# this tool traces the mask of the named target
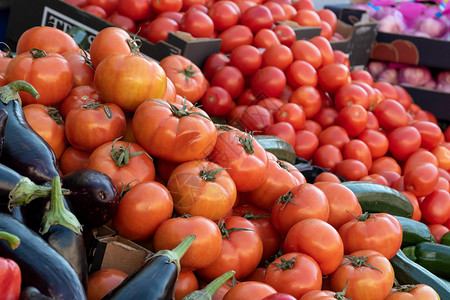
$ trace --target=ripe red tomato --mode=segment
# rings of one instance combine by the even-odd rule
[[[370,150],[373,159],[375,159],[383,156],[387,153],[389,146],[389,142],[386,136],[382,133],[377,130],[371,129],[365,129],[358,137],[358,139],[362,140],[365,144],[366,143]]]
[[[305,219],[292,226],[286,235],[284,242],[283,253],[298,252],[306,254],[312,257],[319,265],[322,275],[329,275],[337,269],[343,259],[344,247],[342,240],[337,230],[327,222],[319,219]]]
[[[121,107],[124,111],[135,111],[140,104],[149,99],[161,98],[165,94],[167,83],[165,70],[162,67],[162,62],[159,64],[152,60],[136,55],[115,54],[107,57],[100,62],[96,69],[94,77],[94,82],[100,98],[106,102],[111,102],[116,104]],[[169,76],[170,79],[174,80]]]
[[[431,163],[425,162],[409,169],[404,175],[404,179],[405,189],[413,193],[417,197],[421,197],[426,196],[432,193],[439,178],[438,168]]]
[[[220,49],[223,53],[227,54],[240,45],[252,45],[254,36],[251,29],[246,26],[240,24],[236,24],[228,28],[220,33],[218,37],[221,41]]]
[[[208,14],[197,9],[189,9],[184,13],[179,26],[180,30],[186,32],[190,33],[194,37],[203,37],[208,38],[212,36],[214,32],[214,24],[212,20]]]
[[[197,273],[204,278],[211,280],[216,278],[230,270],[234,270],[236,279],[240,280],[252,273],[259,263],[261,259],[263,251],[263,246],[262,241],[255,227],[251,222],[244,218],[239,216],[232,216],[222,219],[218,224],[222,234],[222,246],[219,256],[210,264],[204,268],[197,269]],[[240,228],[240,230],[235,229]]]
[[[257,105],[249,105],[242,114],[240,119],[240,123],[244,131],[255,132],[258,134],[264,132],[266,128],[274,123],[274,119],[271,112],[263,106]]]
[[[107,142],[111,142],[124,135],[126,126],[126,119],[123,110],[117,105],[113,103],[103,104],[97,102],[76,107],[70,110],[66,117],[65,130],[67,139],[72,146],[79,150],[87,152],[92,152],[98,147]]]
[[[169,77],[175,86],[177,92],[180,96],[184,97],[190,102],[194,103],[200,100],[206,90],[208,85],[207,81],[200,68],[195,65],[191,60],[180,55],[171,55],[162,59],[159,64],[164,71],[167,77]],[[152,98],[158,98],[157,96]],[[146,99],[151,99],[151,97]]]
[[[336,165],[335,173],[345,178],[350,181],[357,181],[361,178],[368,175],[368,170],[364,163],[356,159],[344,159]]]
[[[273,135],[279,137],[279,138],[284,140],[290,144],[295,148],[296,133],[295,129],[293,127],[290,123],[286,122],[278,122],[268,126],[265,130],[263,134],[268,135]]]
[[[69,63],[62,55],[54,52],[46,53],[38,49],[34,49],[29,52],[24,52],[11,59],[5,72],[5,77],[8,83],[19,80],[24,80],[31,84],[36,89],[39,94],[39,99],[35,99],[32,95],[26,92],[19,92],[20,97],[23,105],[34,103],[39,103],[47,106],[51,106],[57,104],[67,97],[73,86],[73,72]]]
[[[68,96],[60,103],[59,111],[64,120],[71,109],[82,105],[91,103],[96,102],[103,102],[99,98],[97,93],[95,89],[92,85],[82,86],[74,87],[70,92]]]
[[[174,248],[189,235],[195,234],[196,238],[192,244],[183,256],[180,263],[183,270],[194,270],[207,266],[215,260],[219,255],[222,245],[222,236],[217,224],[207,218],[200,216],[189,216],[187,217],[179,217],[167,219],[161,223],[154,233],[153,238],[153,244],[156,252],[165,249],[170,250]]]
[[[242,75],[247,76],[251,75],[255,72],[261,67],[262,63],[262,55],[257,48],[251,45],[240,45],[231,51],[229,58],[229,65],[233,66],[237,68],[241,71]]]
[[[92,300],[101,300],[107,294],[112,290],[118,286],[128,275],[128,274],[124,272],[117,269],[108,268],[104,268],[93,273],[89,276],[87,288],[87,299]]]
[[[132,33],[134,33],[137,31],[137,27],[135,21],[132,19],[126,16],[120,14],[116,11],[108,17],[107,20],[109,22]]]
[[[260,30],[265,28],[267,29],[271,29],[274,23],[274,20],[270,9],[266,6],[258,4],[249,8],[242,13],[240,20],[240,24],[247,26],[251,30],[254,35]]]
[[[91,5],[96,5],[101,7],[104,9],[108,16],[112,14],[116,9],[118,1],[119,0],[87,0],[87,3]]]
[[[212,3],[208,10],[208,16],[213,20],[215,30],[220,32],[234,25],[238,24],[241,12],[239,8],[235,2],[227,0],[219,1]]]
[[[372,156],[369,147],[364,142],[359,139],[354,139],[350,140],[344,147],[342,151],[342,155],[344,159],[355,159],[360,161],[366,166],[367,170],[370,170],[372,165]]]
[[[251,79],[251,83],[250,84],[252,89],[256,95],[260,95],[266,97],[276,97],[280,95],[285,87],[286,83],[286,77],[283,71],[275,67],[271,66],[268,66],[261,68],[255,72]]]
[[[271,213],[272,221],[274,226],[281,235],[285,235],[293,225],[304,219],[315,218],[325,221],[328,219],[329,213],[329,206],[328,201],[324,193],[318,188],[312,184],[304,183],[293,188],[287,193],[279,198],[272,208]]]
[[[293,16],[292,20],[296,22],[301,26],[321,27],[320,26],[320,21],[321,21],[319,16],[315,10],[307,9],[299,8],[301,9],[298,9],[296,14]]]
[[[405,285],[393,288],[388,296],[383,300],[395,300],[416,299],[439,300],[440,298],[439,296],[433,288],[427,285],[423,284],[416,284],[414,285]]]
[[[148,27],[147,34],[144,36],[152,43],[156,43],[159,41],[166,41],[170,32],[178,31],[179,27],[178,23],[174,20],[170,18],[166,17],[157,17],[151,21]]]
[[[268,284],[262,282],[252,281],[247,281],[243,282],[239,282],[228,291],[221,300],[231,300],[248,299],[261,300],[268,296],[276,293],[276,290]]]
[[[59,166],[63,175],[65,175],[72,172],[83,168],[87,168],[87,165],[90,154],[89,152],[80,151],[70,146],[66,147],[59,160]]]
[[[291,51],[288,46],[281,44],[276,44],[267,48],[262,54],[262,62],[261,66],[265,67],[266,66],[273,66],[285,71],[289,65],[293,62],[293,55]]]
[[[294,60],[288,67],[286,70],[286,75],[287,81],[290,86],[295,89],[301,86],[305,85],[313,87],[316,87],[318,82],[318,77],[317,72],[311,64],[305,61],[301,60]]]
[[[291,46],[290,48],[293,54],[295,60],[302,60],[307,62],[311,64],[314,69],[318,69],[322,64],[323,60],[321,52],[317,46],[311,42],[306,40],[296,40]]]
[[[421,136],[421,147],[426,149],[431,150],[438,146],[444,138],[443,133],[439,126],[433,122],[427,121],[413,121],[410,125],[416,128],[419,132]]]
[[[273,32],[274,31],[278,38],[281,44],[286,45],[284,46],[290,47],[296,40],[296,36],[295,32],[292,27],[289,26],[285,24],[279,24],[272,28]]]
[[[276,35],[272,30],[267,28],[264,28],[259,30],[259,31],[255,33],[252,45],[257,48],[262,50],[262,51],[269,48],[274,45],[281,45],[280,41]]]
[[[267,7],[268,7],[271,13],[274,23],[275,24],[283,22],[287,20],[287,19],[285,11],[280,4],[274,1],[266,1],[262,4]]]
[[[298,299],[300,297],[304,294],[312,290],[317,290],[321,288],[322,282],[322,274],[318,263],[309,255],[297,252],[290,252],[279,257],[270,264],[267,268],[266,273],[264,278],[264,282],[275,288],[277,292],[286,293],[291,295]]]
[[[333,33],[336,31],[337,25],[337,17],[335,13],[332,10],[325,8],[318,10],[317,13],[319,15],[320,19],[326,22],[331,26]]]
[[[401,126],[405,126],[408,124],[408,120],[406,111],[402,105],[398,102],[392,99],[385,99],[377,104],[373,110],[373,111],[379,122],[381,128],[386,131],[390,131],[396,128]]]
[[[350,253],[351,257],[344,258],[340,266],[335,272],[330,275],[330,283],[332,291],[343,291],[346,286],[345,296],[356,300],[360,299],[371,300],[383,300],[389,293],[393,285],[395,277],[393,267],[387,258],[379,252],[371,250],[361,250]]]
[[[226,65],[229,63],[229,57],[222,53],[215,53],[211,55],[205,60],[205,61],[203,65],[203,73],[206,78],[206,79],[211,80],[217,70]],[[227,0],[222,0],[225,1]]]
[[[386,99],[398,100],[398,95],[397,91],[394,87],[394,85],[388,82],[384,81],[376,81],[375,83],[374,81],[373,87],[377,89],[383,94]]]
[[[368,94],[365,89],[360,86],[356,84],[350,83],[351,84],[346,84],[338,88],[334,97],[334,105],[337,110],[340,110],[348,105],[357,104],[361,105],[365,110],[369,110],[369,101]]]
[[[245,81],[244,76],[240,70],[236,67],[231,65],[227,65],[217,70],[213,76],[211,80],[211,86],[219,86],[223,88],[229,92],[230,96],[234,99],[238,98],[244,89],[245,85]]]
[[[176,300],[182,299],[183,298],[189,294],[199,289],[199,283],[197,278],[193,271],[187,271],[181,270],[179,274],[178,278],[176,282],[174,296]]]
[[[93,83],[94,75],[94,71],[92,67],[88,63],[85,56],[79,52],[71,51],[67,51],[62,54],[64,58],[68,61],[71,67],[73,74],[73,88],[79,86],[90,85]]]
[[[192,160],[177,166],[172,172],[167,183],[167,187],[172,195],[175,211],[182,215],[187,214],[195,216],[201,216],[213,220],[217,220],[225,216],[235,203],[236,199],[236,187],[230,175],[220,166],[212,162],[200,160]]]
[[[80,49],[73,38],[69,34],[62,30],[57,28],[46,26],[36,26],[26,30],[26,31],[21,34],[17,42],[16,51],[17,55],[27,52],[28,53],[33,48],[39,49],[44,51],[47,53],[56,53],[61,54],[68,51],[73,51],[78,52]]]
[[[321,53],[322,59],[322,66],[324,66],[335,62],[334,57],[333,50],[329,41],[329,40],[322,36],[316,36],[309,40],[309,41],[317,47]]]
[[[165,186],[160,183],[153,181],[143,181],[135,185],[121,198],[117,212],[113,219],[113,223],[114,227],[120,235],[133,241],[145,240],[151,236],[162,222],[170,218],[173,210],[173,203],[171,195]]]
[[[116,8],[117,12],[134,20],[135,21],[140,21],[147,17],[149,15],[151,7],[150,1],[146,0],[118,0]]]
[[[275,122],[282,122],[284,121],[289,123],[293,126],[295,131],[297,131],[301,129],[303,129],[306,118],[303,110],[301,107],[294,103],[285,103],[275,112],[274,116]]]
[[[322,67],[317,70],[318,80],[318,84],[320,88],[324,91],[328,93],[333,94],[342,86],[351,82],[350,72],[348,67],[343,64],[339,63],[332,63],[334,64],[329,64]]]
[[[267,155],[265,150],[251,135],[238,130],[231,130],[219,134],[213,149],[208,159],[216,163],[225,168],[229,168],[227,171],[233,179],[239,192],[247,192],[257,189],[266,179],[268,174],[267,165]]]
[[[338,115],[338,111],[333,107],[330,107],[322,106],[318,112],[314,117],[313,120],[317,122],[322,128],[323,129],[325,129],[335,124],[335,121]]]
[[[393,257],[397,253],[400,248],[403,234],[400,222],[392,215],[385,213],[376,213],[372,214],[364,213],[358,216],[344,224],[338,229],[344,244],[345,254],[349,254],[358,250],[366,250],[368,249],[377,251],[389,259]]]
[[[336,172],[336,167],[343,159],[341,151],[335,145],[329,144],[326,144],[319,146],[313,155],[313,160],[314,164],[320,167],[328,169],[332,172]]]
[[[450,194],[448,191],[440,189],[436,189],[426,196],[420,203],[420,209],[422,213],[422,218],[431,224],[444,224],[450,217]]]
[[[358,136],[366,129],[368,118],[367,114],[367,110],[361,105],[357,104],[351,104],[346,106],[339,110],[338,115],[336,119],[336,124],[342,126],[347,132],[349,137],[353,138]]]
[[[389,143],[389,150],[392,156],[401,162],[405,161],[412,154],[420,148],[421,142],[421,136],[419,130],[412,126],[401,126],[396,128],[389,132],[387,136]]]
[[[298,157],[306,159],[310,159],[315,152],[319,144],[319,142],[318,138],[315,134],[310,131],[306,130],[300,130],[296,132],[295,139],[295,144],[294,148],[295,152]]]
[[[321,145],[330,144],[336,146],[339,150],[343,149],[343,148],[350,140],[349,136],[345,128],[337,125],[333,125],[326,128],[320,133],[319,138],[319,144]]]
[[[202,97],[201,102],[203,110],[210,116],[226,116],[231,110],[233,106],[233,101],[229,92],[223,88],[219,86],[212,86],[207,89]]]

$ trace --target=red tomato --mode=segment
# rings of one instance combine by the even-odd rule
[[[320,133],[319,138],[319,144],[321,145],[330,144],[336,146],[339,150],[343,149],[343,148],[350,140],[349,136],[347,132],[343,127],[337,125],[333,125],[326,128]]]
[[[304,129],[312,132],[316,135],[318,136],[322,130],[322,128],[319,123],[313,120],[308,120],[308,118],[305,122]]]
[[[351,84],[346,84],[338,88],[334,97],[334,105],[337,110],[340,110],[345,107],[349,105],[359,104],[367,111],[369,107],[369,101],[368,94],[365,89],[360,86],[356,84],[350,83]]]
[[[358,104],[351,104],[346,106],[339,110],[338,115],[336,119],[336,124],[342,126],[347,132],[349,137],[353,138],[358,136],[366,129],[368,118],[366,109],[362,106]]]
[[[320,19],[328,23],[331,27],[333,32],[335,32],[337,27],[337,17],[335,13],[332,10],[325,8],[317,11],[318,16],[319,14]]]
[[[231,110],[233,105],[233,101],[229,92],[223,88],[219,86],[212,86],[207,89],[202,97],[201,102],[203,110],[210,116],[226,116]]]
[[[228,65],[217,70],[213,76],[211,80],[211,86],[219,86],[227,90],[232,98],[233,99],[237,99],[244,89],[245,86],[244,77],[241,71],[236,67]]]
[[[321,20],[320,26],[321,26],[320,38],[321,37],[322,37],[326,39],[328,42],[333,36],[333,34],[331,26],[326,22]],[[333,56],[333,63],[334,61],[334,54]]]
[[[211,80],[217,70],[224,66],[229,64],[229,57],[222,53],[215,53],[211,55],[205,60],[205,61],[203,65],[203,73],[206,78],[206,79]],[[225,1],[227,0],[222,0]]]
[[[257,104],[267,109],[273,115],[275,115],[276,111],[282,106],[286,103],[277,98],[273,97],[267,97],[263,99],[258,101]]]
[[[88,161],[90,154],[89,152],[80,151],[70,146],[66,147],[59,160],[59,166],[63,175],[65,175],[77,170],[84,168],[87,168]]]
[[[232,1],[226,0],[222,0],[224,1],[219,1],[215,2],[209,7],[208,12],[209,17],[213,20],[215,30],[220,32],[234,25],[238,24],[240,16],[240,10],[236,3]]]
[[[200,216],[190,216],[188,217],[179,217],[167,219],[161,223],[154,233],[153,238],[153,244],[156,252],[164,249],[169,250],[173,249],[188,236],[193,234],[197,237],[183,256],[180,262],[182,270],[194,270],[205,267],[212,263],[219,255],[222,245],[222,236],[217,224],[207,218]]]
[[[85,86],[81,86],[75,87],[71,90],[69,94],[60,104],[59,109],[61,116],[65,119],[68,113],[71,109],[82,105],[91,103],[96,102],[103,102],[99,98],[97,93],[95,89],[92,85],[87,85]]]
[[[274,20],[271,12],[267,6],[261,5],[259,4],[249,8],[243,12],[240,19],[240,23],[245,26],[246,26],[251,30],[254,35],[260,30],[265,28],[267,29],[271,29],[274,23]]]
[[[49,54],[50,53],[56,53],[61,54],[68,51],[73,51],[78,52],[80,49],[73,38],[69,34],[62,30],[57,28],[46,26],[36,26],[26,30],[21,34],[17,42],[16,49],[16,54],[18,55],[26,52],[27,54],[33,48],[39,49],[44,51]]]
[[[143,19],[149,15],[151,7],[150,1],[146,0],[118,0],[116,8],[117,12],[134,20],[135,21],[139,21]]]
[[[406,111],[400,103],[392,99],[385,99],[376,105],[373,111],[379,122],[381,128],[386,131],[390,131],[398,127],[405,126],[408,124],[407,114]]]
[[[281,45],[281,44],[276,35],[272,30],[267,28],[264,28],[259,30],[259,31],[255,33],[253,41],[253,46],[259,49],[264,50],[269,48],[274,45]]]
[[[239,69],[244,76],[252,75],[255,72],[261,67],[262,63],[262,55],[257,48],[251,45],[240,45],[231,51],[229,58],[230,60],[229,64]]]
[[[88,85],[93,83],[94,76],[94,72],[93,68],[89,65],[87,61],[87,57],[79,52],[71,51],[67,51],[62,54],[64,58],[68,61],[71,67],[73,74],[73,87]]]
[[[439,178],[439,173],[437,167],[431,163],[425,162],[409,169],[404,175],[404,181],[406,190],[411,192],[417,197],[421,197],[426,196],[432,193]]]
[[[288,46],[281,44],[276,44],[267,48],[262,54],[262,67],[269,66],[273,66],[285,71],[289,65],[293,62],[293,55],[291,51]]]
[[[268,153],[268,176],[262,185],[253,191],[241,194],[242,197],[257,207],[264,210],[270,210],[276,201],[294,187],[306,182],[306,180],[302,173],[291,164],[290,163],[278,160],[272,153]]]
[[[36,89],[39,94],[39,99],[35,99],[31,94],[23,91],[19,92],[20,97],[23,105],[34,103],[38,103],[49,106],[57,104],[67,97],[73,86],[73,72],[69,63],[62,55],[54,52],[46,53],[38,49],[34,49],[29,52],[24,52],[14,57],[8,64],[5,74],[5,79],[9,82],[20,80],[24,80],[31,84]]]
[[[440,146],[435,147],[432,151],[433,155],[435,155],[438,161],[439,168],[442,168],[443,170],[450,171],[450,147],[446,146],[444,145],[446,144],[443,144]]]
[[[345,178],[350,181],[357,181],[361,178],[368,175],[368,170],[364,163],[356,159],[344,159],[336,165],[335,173]]]
[[[181,215],[187,214],[195,216],[201,216],[213,220],[217,220],[225,216],[228,211],[232,208],[236,200],[236,187],[228,172],[218,165],[211,162],[199,160],[192,160],[179,165],[173,170],[166,186],[172,195],[174,204],[174,209]]]
[[[300,130],[296,132],[295,139],[295,144],[294,148],[295,152],[298,157],[306,159],[310,159],[315,152],[319,144],[319,142],[318,138],[315,134],[310,131],[306,130]]]
[[[296,14],[293,16],[292,20],[296,22],[301,26],[320,27],[320,21],[321,21],[319,16],[315,10],[307,9],[298,9]]]
[[[298,105],[302,108],[305,114],[305,119],[313,119],[321,109],[322,103],[321,97],[319,91],[315,87],[311,86],[303,85],[294,90],[290,98],[289,97],[289,101]]]
[[[351,77],[352,81],[360,81],[365,83],[371,86],[372,88],[374,81],[374,80],[372,76],[368,71],[363,69],[358,69],[360,70],[355,70],[351,71]]]
[[[252,273],[259,263],[261,259],[263,251],[263,246],[262,241],[255,227],[251,222],[240,216],[231,216],[223,219],[219,223],[219,227],[222,233],[222,245],[220,253],[216,260],[204,268],[198,269],[197,273],[204,278],[211,280],[216,278],[230,270],[234,270],[236,279],[240,280]],[[235,230],[239,228],[242,230]]]
[[[67,139],[72,146],[79,150],[87,152],[92,152],[98,147],[107,142],[111,142],[123,136],[125,132],[126,124],[125,114],[119,106],[113,103],[103,104],[97,102],[76,107],[70,110],[66,118],[65,130]]]
[[[209,156],[209,160],[216,163],[225,168],[229,168],[227,171],[233,179],[239,192],[247,192],[257,189],[266,179],[268,174],[267,165],[267,155],[264,149],[251,135],[238,130],[231,130],[218,135],[214,148]]]
[[[157,14],[158,15],[165,12],[178,12],[182,9],[183,1],[181,0],[159,0],[157,1],[150,1],[151,7],[151,11]]]
[[[340,266],[335,272],[330,275],[330,282],[332,291],[343,291],[346,286],[345,296],[355,300],[383,300],[389,293],[393,285],[395,276],[393,268],[388,259],[380,253],[372,250],[360,250],[349,254],[353,257],[348,257],[344,258]]]
[[[293,54],[295,60],[302,60],[307,62],[312,65],[314,69],[318,69],[322,64],[323,59],[321,52],[318,47],[314,44],[306,40],[296,40],[290,48]]]
[[[293,225],[302,220],[310,218],[316,218],[325,221],[328,219],[329,213],[329,206],[328,201],[324,193],[320,189],[313,185],[308,183],[303,183],[293,188],[287,193],[278,199],[272,208],[271,213],[272,221],[274,226],[281,235],[285,235]]]
[[[107,21],[113,24],[114,25],[124,29],[134,34],[137,30],[137,28],[134,20],[126,16],[120,14],[116,11],[107,18]]]
[[[277,122],[277,123],[267,126],[264,132],[265,135],[273,135],[279,137],[279,138],[284,140],[290,144],[295,148],[296,133],[295,129],[293,127],[290,123],[286,122]]]
[[[254,36],[251,29],[246,26],[240,24],[236,24],[228,28],[220,33],[218,37],[221,41],[220,49],[223,53],[227,54],[240,45],[252,45]]]
[[[378,120],[375,115],[374,115],[372,111],[367,111],[367,115],[368,119],[366,127],[368,129],[379,130],[379,124]]]
[[[350,66],[349,55],[344,52],[340,50],[333,50],[334,57],[335,59],[335,63],[339,63],[344,65],[348,68],[350,68]]]
[[[400,222],[392,215],[385,213],[376,213],[372,214],[364,213],[343,224],[338,230],[344,244],[345,254],[349,254],[358,250],[366,250],[368,249],[377,251],[389,259],[393,257],[397,253],[400,248],[403,234]]]
[[[296,41],[296,36],[295,32],[292,27],[289,26],[285,24],[279,24],[272,28],[273,32],[274,31],[278,38],[281,44],[286,46],[289,47]]]
[[[427,285],[423,284],[416,284],[414,285],[406,285],[392,288],[391,293],[383,300],[395,300],[416,299],[439,300],[440,298],[439,296],[433,288]]]
[[[162,59],[159,64],[165,72],[166,74],[172,81],[175,86],[177,93],[191,102],[194,103],[200,100],[207,88],[207,81],[200,68],[199,68],[190,60],[180,55],[171,55]]]
[[[121,198],[118,210],[113,220],[114,227],[120,235],[131,240],[139,241],[149,238],[163,221],[167,220],[171,217],[173,209],[173,204],[171,195],[165,186],[160,183],[153,181],[144,181],[136,184]]]
[[[384,156],[377,158],[372,161],[372,166],[369,173],[374,174],[372,173],[380,174],[384,171],[393,171],[400,175],[402,174],[401,166],[399,164],[395,159],[389,156]]]
[[[398,98],[397,101],[407,110],[408,110],[413,101],[411,95],[407,92],[405,88],[400,85],[393,85],[394,89],[396,90],[398,94]]]
[[[422,218],[431,224],[444,224],[450,217],[450,192],[440,189],[438,189],[425,196],[425,197],[420,203],[420,209],[422,213]]]
[[[301,107],[294,103],[284,103],[275,113],[275,122],[280,122],[285,121],[289,123],[293,126],[295,131],[297,131],[301,129],[303,129],[306,118],[303,110]]]
[[[342,155],[344,159],[355,159],[361,161],[366,167],[369,171],[372,165],[372,156],[369,147],[362,141],[358,139],[354,139],[350,141],[344,146],[344,147],[342,151]]]
[[[287,233],[284,242],[283,253],[298,252],[306,254],[312,257],[319,265],[322,275],[329,275],[337,269],[343,259],[344,247],[341,237],[336,229],[328,223],[322,220],[313,218],[311,219],[305,219],[296,223]]]
[[[358,137],[358,139],[362,140],[365,144],[366,143],[370,150],[373,159],[375,159],[384,156],[387,152],[389,147],[389,143],[387,137],[382,133],[377,130],[371,129],[365,129]]]
[[[257,94],[262,95],[266,97],[276,97],[280,95],[285,87],[286,83],[286,77],[284,73],[279,69],[275,67],[271,66],[267,66],[259,69],[254,74],[251,79],[251,87],[253,91]]]
[[[398,95],[397,91],[391,83],[384,81],[376,81],[375,83],[374,81],[373,87],[381,91],[381,92],[387,99],[398,100]]]
[[[88,161],[87,167],[104,173],[110,177],[120,192],[128,185],[132,186],[138,183],[136,181],[151,181],[155,179],[155,172],[153,160],[138,144],[120,141],[106,143],[95,149],[91,154]]]
[[[267,1],[262,4],[267,7],[268,7],[271,13],[274,23],[275,24],[286,21],[287,19],[285,11],[280,4],[274,1]]]
[[[264,132],[266,128],[274,123],[274,119],[271,112],[265,108],[259,105],[249,105],[244,111],[241,116],[240,121],[241,125],[245,131],[260,133]]]
[[[332,63],[334,64],[329,64],[322,67],[317,70],[318,80],[318,84],[321,89],[326,92],[333,94],[342,86],[351,82],[351,80],[349,68],[342,64],[338,63]]]
[[[318,82],[318,77],[317,72],[311,64],[305,61],[301,60],[294,60],[288,67],[286,70],[286,75],[287,81],[290,86],[295,89],[301,86],[306,85],[313,87],[316,87]]]
[[[406,161],[407,158],[416,151],[418,150],[421,144],[421,136],[419,131],[415,127],[411,126],[401,126],[396,128],[389,132],[387,136],[389,143],[389,150],[392,156],[396,159],[401,162]]]
[[[421,138],[421,147],[430,150],[434,149],[444,139],[442,131],[438,125],[432,122],[428,121],[416,121],[409,124],[416,128],[420,132]]]
[[[268,296],[276,293],[276,290],[268,284],[262,282],[252,281],[246,281],[238,283],[234,286],[224,295],[223,300],[236,300],[243,299],[262,300]]]
[[[338,111],[333,107],[326,107],[322,106],[318,112],[314,117],[313,120],[317,122],[322,128],[323,129],[325,129],[335,124],[335,121],[338,115]]]
[[[155,44],[159,41],[166,41],[170,32],[178,31],[179,27],[178,23],[174,20],[170,18],[166,17],[158,17],[150,22],[147,33],[145,36],[150,42]]]
[[[112,14],[116,9],[118,1],[119,0],[87,0],[87,3],[91,5],[97,5],[103,8],[106,12],[108,16]]]
[[[67,146],[67,141],[65,133],[65,125],[61,116],[56,108],[45,106],[42,104],[30,104],[23,107],[23,112],[27,121],[30,125],[50,146],[53,150],[57,159],[59,159]]]
[[[314,178],[314,183],[325,182],[327,182],[340,183],[341,181],[336,175],[330,172],[325,171],[316,176],[315,180]],[[330,220],[330,217],[329,218]]]
[[[322,274],[318,263],[311,257],[309,255],[297,252],[290,252],[279,257],[270,264],[267,268],[266,274],[264,278],[264,282],[275,288],[277,292],[286,293],[298,298],[310,291],[320,289],[322,284]]]
[[[261,261],[269,260],[279,249],[281,240],[281,236],[279,234],[275,229],[270,219],[270,215],[269,211],[258,209],[257,207],[250,205],[241,205],[234,208],[232,214],[240,216],[250,221],[255,227],[262,240],[263,246],[263,252],[262,256]],[[258,268],[249,276],[256,276],[255,272],[257,272],[256,270],[262,270]],[[246,277],[245,281],[252,280],[248,277]],[[266,269],[263,267],[264,274]],[[264,277],[262,275],[262,280]]]
[[[201,11],[196,9],[189,9],[184,13],[179,26],[180,30],[186,32],[190,33],[194,37],[198,37],[196,38],[203,37],[208,38],[212,36],[214,32],[214,24],[212,20],[207,13]]]
[[[128,274],[124,272],[117,269],[108,268],[104,268],[93,273],[89,276],[87,287],[87,300],[101,300],[107,294],[119,285],[128,275]]]
[[[197,279],[193,271],[187,271],[181,270],[178,277],[175,287],[175,291],[174,294],[175,300],[180,300],[189,294],[199,289],[199,284]]]
[[[136,55],[115,54],[107,57],[100,62],[96,69],[94,77],[94,82],[100,98],[106,102],[111,102],[116,104],[121,107],[124,111],[135,111],[140,104],[149,99],[160,98],[164,96],[167,84],[166,75],[162,62],[159,64],[152,60]],[[172,81],[176,82],[169,76]]]
[[[309,41],[317,47],[321,53],[322,59],[322,66],[324,66],[335,62],[334,57],[333,50],[330,43],[327,39],[322,36],[316,36],[312,38]]]
[[[329,144],[326,144],[319,146],[313,155],[313,160],[314,164],[320,167],[328,169],[332,172],[335,172],[337,166],[343,159],[341,151],[335,145]]]
[[[262,299],[263,300],[295,300],[296,298],[288,294],[282,293],[276,293],[267,296]]]

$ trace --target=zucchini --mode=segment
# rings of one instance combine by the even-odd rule
[[[448,232],[444,234],[441,238],[441,239],[440,243],[444,245],[450,246],[450,231],[448,231]]]
[[[402,227],[403,235],[401,247],[413,246],[421,242],[436,242],[435,238],[432,235],[428,226],[421,222],[417,221],[404,217],[396,216],[400,223]]]
[[[428,270],[434,274],[448,280],[450,279],[450,248],[449,246],[436,243],[426,242],[422,242],[412,246],[402,249],[407,257]]]
[[[276,156],[280,160],[288,162],[294,165],[296,160],[296,155],[293,146],[286,141],[276,136],[268,135],[255,135],[253,136],[266,151],[270,152]]]
[[[390,259],[391,264],[393,267],[395,273],[395,277],[399,284],[418,284],[420,283],[428,285],[434,289],[437,292],[441,299],[450,299],[450,289],[446,282],[426,269],[420,265],[411,260],[400,250],[399,250],[395,256]]]
[[[413,214],[414,208],[409,199],[401,193],[393,188],[372,182],[360,181],[348,181],[340,183],[349,188],[356,196],[361,206],[363,212],[380,213],[382,212],[391,214],[395,216],[400,216],[408,218],[411,218]]]

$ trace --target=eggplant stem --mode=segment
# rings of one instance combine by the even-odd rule
[[[150,257],[149,258],[149,259],[157,256],[165,256],[169,258],[169,263],[173,262],[174,263],[176,264],[178,272],[179,273],[181,269],[180,260],[181,260],[183,256],[192,244],[194,241],[196,237],[195,235],[189,235],[177,246],[174,249],[170,250],[161,250],[156,253]]]
[[[204,288],[200,290],[195,291],[189,294],[182,298],[182,300],[207,299],[212,299],[212,297],[218,290],[222,285],[226,283],[229,279],[235,275],[235,271],[234,270],[230,270],[219,277],[215,279],[211,282]]]
[[[8,244],[10,248],[14,250],[15,249],[20,245],[20,240],[17,236],[12,234],[5,231],[0,231],[0,240],[5,240]]]
[[[42,225],[39,231],[42,235],[48,232],[49,228],[54,225],[59,225],[67,228],[71,230],[80,235],[82,230],[82,227],[75,215],[66,209],[63,202],[61,185],[59,176],[56,176],[52,181],[51,200],[50,211],[45,214],[42,220]]]
[[[10,192],[8,196],[9,200],[8,204],[8,208],[10,211],[15,207],[28,204],[32,201],[37,198],[48,197],[51,193],[52,189],[50,186],[46,186],[38,185],[33,182],[27,177],[22,177],[19,181]],[[70,193],[70,190],[64,189],[61,191],[65,194]]]
[[[4,86],[0,87],[0,100],[5,104],[6,104],[11,101],[16,100],[22,105],[21,99],[18,93],[20,91],[24,91],[30,93],[35,99],[39,99],[39,94],[33,86],[29,83],[23,80],[18,80],[10,83]]]

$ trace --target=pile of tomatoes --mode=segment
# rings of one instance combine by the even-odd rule
[[[223,285],[213,299],[261,299],[276,293],[288,294],[297,299],[319,299],[320,295],[342,292],[353,299],[387,299],[394,282],[394,272],[389,260],[400,248],[402,232],[399,222],[387,213],[364,215],[356,197],[333,173],[343,176],[348,180],[365,180],[393,187],[406,195],[414,205],[414,219],[427,223],[437,239],[450,229],[450,130],[442,131],[433,115],[420,109],[402,87],[384,82],[375,82],[366,70],[350,71],[348,59],[332,49],[329,40],[323,36],[289,43],[276,37],[255,45],[260,28],[248,39],[209,57],[201,69],[185,57],[173,55],[156,62],[140,55],[138,43],[124,30],[115,26],[102,30],[93,41],[88,52],[82,51],[69,35],[52,27],[34,27],[20,37],[14,58],[1,57],[0,62],[0,81],[2,85],[15,80],[27,80],[41,94],[38,100],[21,93],[23,108],[28,122],[54,149],[63,175],[81,168],[92,168],[106,173],[123,193],[117,213],[108,225],[124,237],[142,244],[154,251],[173,248],[188,235],[195,234],[196,240],[181,261],[182,270],[176,288],[176,299],[180,299],[192,290],[232,269],[238,282],[234,287]],[[330,170],[317,177],[315,183],[307,183],[304,176],[290,163],[280,161],[261,147],[251,134],[275,135],[290,143],[298,156]],[[95,286],[113,289],[106,278],[92,273],[88,299],[101,299]],[[416,288],[430,294],[429,299],[438,299],[430,287],[421,285]],[[219,118],[229,124],[218,126],[211,118]],[[127,274],[109,270],[118,277],[123,279]]]

